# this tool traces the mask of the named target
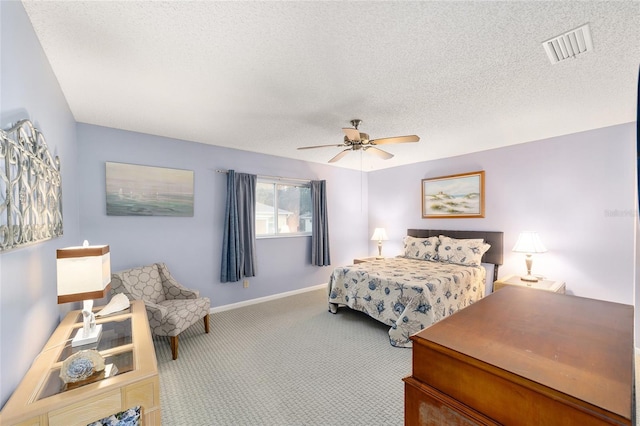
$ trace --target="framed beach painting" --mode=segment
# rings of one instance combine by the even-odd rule
[[[194,171],[177,169],[127,164],[123,163],[106,162],[106,211],[109,216],[169,216],[192,217],[194,213]]]
[[[483,218],[485,201],[484,188],[484,170],[475,172],[424,179],[422,181],[422,218]]]

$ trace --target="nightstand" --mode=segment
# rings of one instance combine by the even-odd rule
[[[354,259],[353,262],[354,266],[356,264],[363,263],[375,260],[381,260],[385,258],[378,258],[375,256],[371,256],[373,257],[368,257],[358,258]]]
[[[493,287],[493,292],[494,292],[506,286],[517,286],[563,294],[565,294],[566,288],[565,282],[561,281],[547,280],[540,280],[536,282],[529,282],[521,280],[520,275],[512,275],[500,279],[494,282]]]

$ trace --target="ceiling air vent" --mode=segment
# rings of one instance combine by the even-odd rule
[[[588,51],[594,50],[588,24],[585,25],[559,36],[553,38],[542,43],[549,58],[552,65],[570,58],[573,58]]]

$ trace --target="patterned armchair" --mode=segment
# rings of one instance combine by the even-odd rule
[[[209,320],[210,300],[206,297],[199,297],[198,291],[188,289],[179,284],[172,276],[164,263],[154,263],[154,264],[113,273],[111,279],[111,294],[123,293],[131,300],[144,300],[151,331],[155,336],[169,336],[173,360],[178,358],[178,335],[203,317],[205,332],[209,334]]]

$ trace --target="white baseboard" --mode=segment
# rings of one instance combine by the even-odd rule
[[[318,290],[322,288],[327,288],[327,283],[317,285],[300,289],[277,294],[253,299],[221,306],[214,307],[210,309],[210,314],[226,311],[243,307],[274,300],[281,298],[312,291]]]

